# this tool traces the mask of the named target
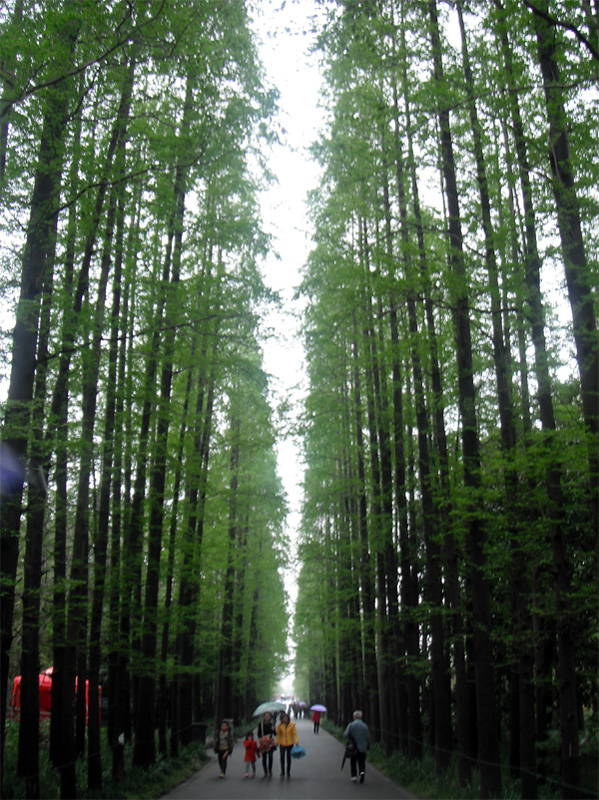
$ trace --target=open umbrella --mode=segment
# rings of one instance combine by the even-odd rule
[[[320,704],[316,704],[311,706],[310,710],[315,711],[321,712],[322,713],[326,713],[327,709],[324,705]]]
[[[256,708],[252,714],[253,718],[254,717],[260,716],[267,712],[274,713],[285,709],[285,705],[277,701],[269,701],[261,704]]]

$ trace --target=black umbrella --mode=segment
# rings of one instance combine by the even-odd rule
[[[343,768],[347,757],[353,753],[356,754],[357,750],[354,740],[350,732],[348,739],[348,741],[344,750],[344,753],[341,765],[341,771]],[[351,749],[351,752],[347,752]]]

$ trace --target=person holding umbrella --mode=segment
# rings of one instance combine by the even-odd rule
[[[265,712],[263,718],[257,728],[257,735],[259,746],[259,751],[262,757],[262,761],[264,772],[264,777],[272,776],[272,769],[275,746],[274,736],[275,734],[275,727],[270,712]]]
[[[367,726],[362,720],[362,711],[356,710],[353,714],[353,720],[346,728],[343,734],[344,738],[352,739],[355,744],[355,746],[350,754],[350,768],[352,781],[357,781],[357,773],[359,769],[359,781],[363,784],[365,777],[365,764],[366,752],[369,748],[371,743],[371,739],[369,730]]]
[[[316,710],[314,710],[312,716],[312,720],[314,727],[314,733],[317,734],[319,733],[319,728],[321,716],[321,712]]]
[[[281,778],[285,776],[285,761],[287,764],[287,777],[290,778],[291,754],[292,747],[299,744],[297,734],[295,723],[291,721],[288,714],[284,713],[282,716],[281,721],[277,728],[276,739],[276,743],[280,748],[281,772]]]

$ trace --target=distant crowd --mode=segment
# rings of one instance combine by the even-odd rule
[[[290,777],[292,759],[302,758],[307,753],[299,744],[295,723],[291,718],[299,719],[308,718],[308,709],[304,703],[289,704],[287,710],[266,711],[257,727],[256,734],[250,729],[244,736],[244,758],[245,778],[254,778],[256,774],[256,764],[261,758],[264,778],[272,778],[274,753],[278,747],[280,754],[280,778]],[[348,757],[350,761],[350,773],[351,781],[364,782],[366,753],[370,746],[371,742],[369,729],[363,721],[361,711],[357,710],[342,735],[348,740],[342,765]],[[214,738],[214,750],[217,755],[221,778],[225,777],[229,758],[233,752],[234,744],[233,731],[228,720],[223,720]],[[321,714],[316,705],[311,716],[314,727],[314,735],[319,733]]]

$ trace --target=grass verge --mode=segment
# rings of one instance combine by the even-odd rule
[[[87,788],[87,762],[85,758],[79,759],[77,766],[77,776],[78,796],[80,800],[111,800],[117,797],[123,800],[136,800],[140,798],[155,800],[197,772],[208,760],[205,745],[196,742],[182,749],[177,758],[160,759],[151,767],[145,770],[132,765],[132,746],[125,746],[125,780],[117,783],[113,780],[111,774],[111,758],[108,746],[103,740],[102,749],[103,778],[101,789],[91,790]],[[7,726],[4,766],[2,784],[2,797],[6,800],[26,800],[25,780],[17,776],[18,724],[12,723]],[[50,763],[47,742],[47,723],[43,724],[41,733],[42,745],[40,751],[40,797],[46,800],[58,800],[60,796],[60,776]]]
[[[411,760],[398,751],[387,757],[382,746],[377,743],[368,751],[368,762],[393,781],[421,800],[479,800],[481,795],[478,772],[474,770],[472,784],[463,788],[458,782],[456,762],[453,758],[449,770],[440,776],[436,774],[433,756],[426,756],[421,760]],[[594,735],[595,759],[589,759],[589,750],[593,746],[588,740],[581,750],[582,784],[580,797],[597,798],[597,762],[596,755],[597,737]],[[546,773],[539,775],[538,794],[539,800],[558,800],[562,797],[560,781],[556,778],[552,778]],[[520,782],[509,774],[509,770],[505,768],[502,775],[502,794],[498,800],[521,800]],[[342,734],[344,729],[336,726],[328,719],[320,723],[326,730],[345,744]],[[559,754],[556,761],[559,765]]]

